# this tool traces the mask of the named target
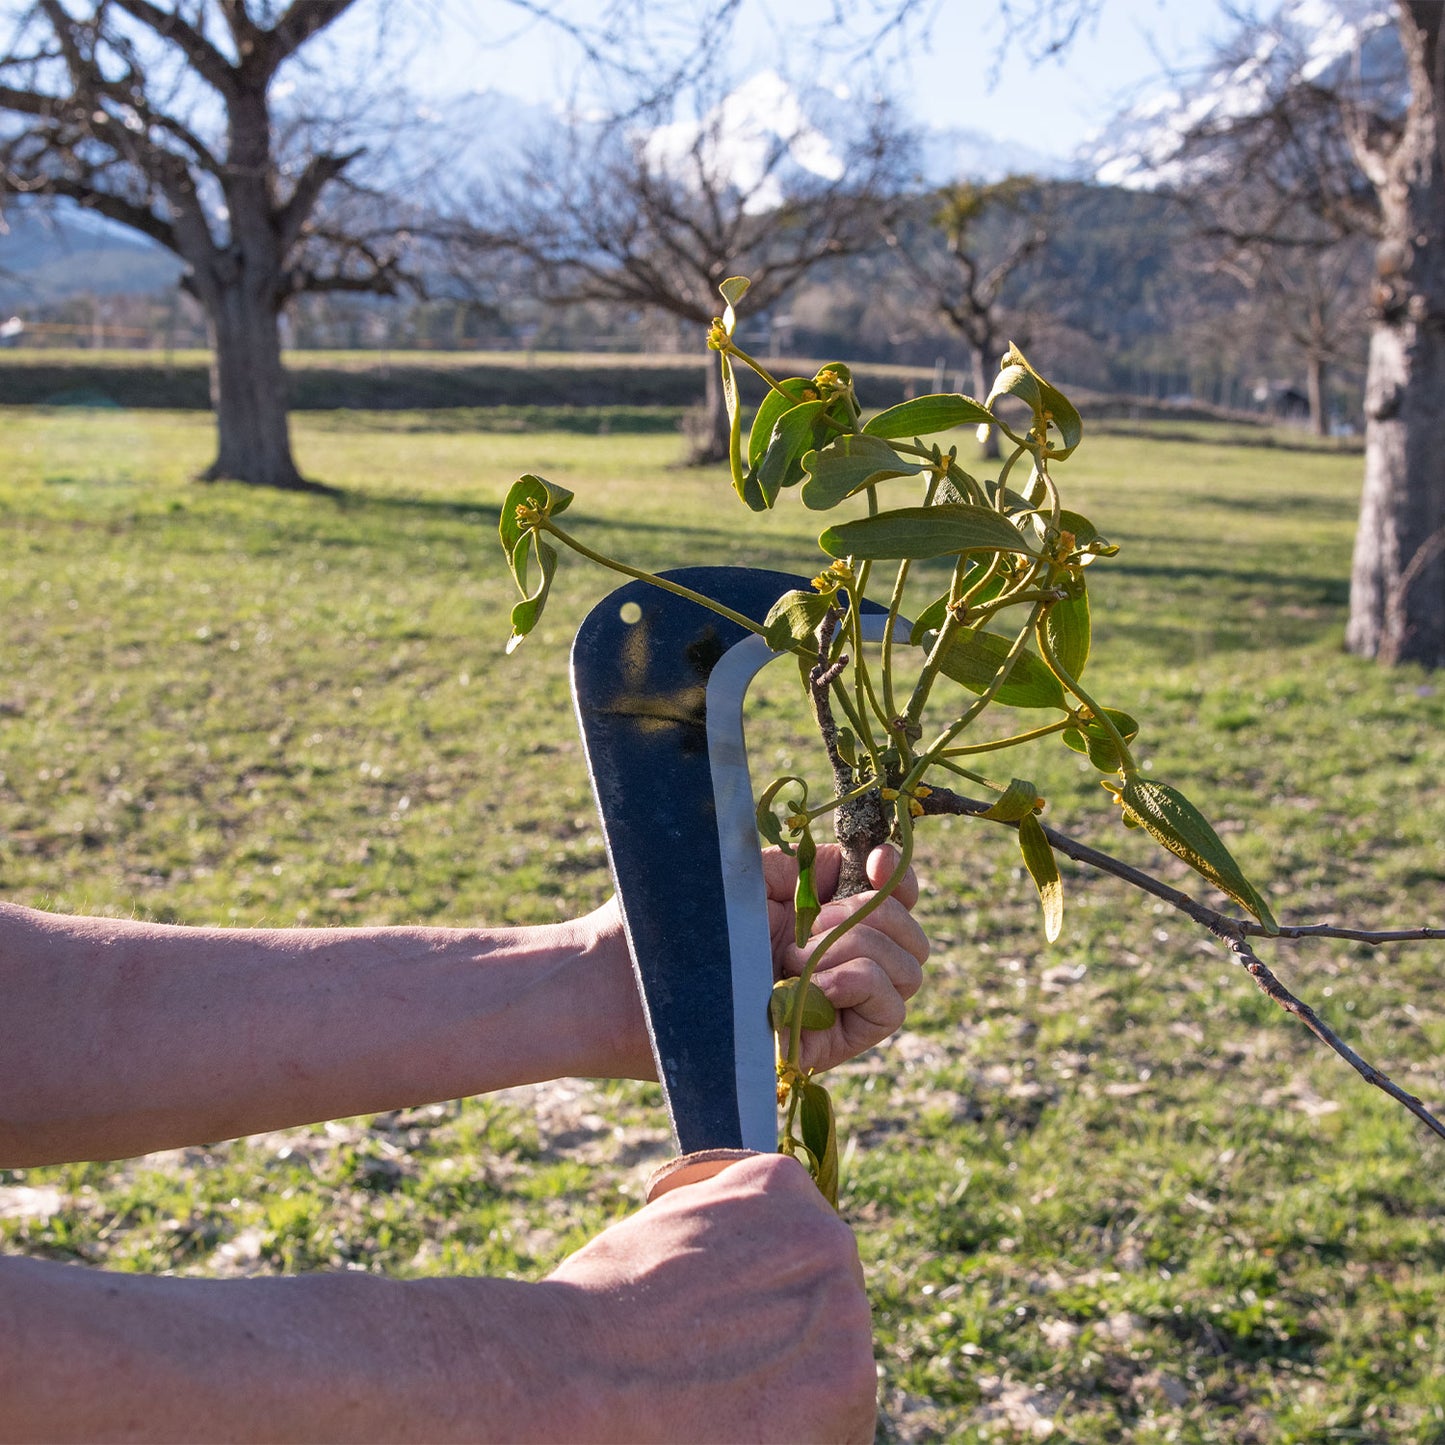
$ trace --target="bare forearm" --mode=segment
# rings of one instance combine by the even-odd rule
[[[597,1381],[568,1380],[569,1340],[590,1327],[576,1293],[558,1285],[489,1280],[394,1281],[356,1274],[268,1280],[222,1281],[144,1278],[31,1260],[6,1259],[0,1270],[0,1440],[35,1440],[470,1441],[587,1438],[587,1412],[606,1419]]]
[[[875,1376],[868,1304],[853,1236],[794,1160],[758,1154],[686,1184],[597,1236],[539,1284],[461,1278],[396,1282],[361,1274],[221,1281],[121,1275],[45,1261],[0,1259],[0,1441],[580,1441],[654,1445],[686,1439],[840,1445],[873,1440]]]
[[[625,954],[615,936],[589,919],[545,929],[477,930],[394,929],[298,931],[187,929],[112,920],[63,918],[0,905],[0,1163],[16,1167],[61,1160],[116,1157],[477,1092],[562,1075],[644,1072],[646,1065]]]

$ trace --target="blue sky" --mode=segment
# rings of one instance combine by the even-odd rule
[[[1013,139],[1046,154],[1063,157],[1168,69],[1185,70],[1205,59],[1210,39],[1224,32],[1227,24],[1213,0],[1103,0],[1097,21],[1084,25],[1063,57],[1034,62],[1028,54],[1028,37],[1006,35],[994,5],[982,0],[937,0],[930,38],[908,62],[889,59],[889,85],[915,120],[937,127],[964,128]],[[496,0],[434,0],[428,36],[418,36],[418,70],[436,90],[497,89],[534,102],[567,92],[577,61],[553,31]],[[778,18],[827,14],[827,0],[750,0],[733,59],[740,76],[776,62],[788,49]],[[825,59],[815,78],[828,85],[856,83],[857,67]],[[597,9],[578,4],[580,14]]]

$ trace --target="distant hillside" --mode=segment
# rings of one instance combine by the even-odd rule
[[[1030,335],[1057,351],[1065,332],[1087,368],[1070,368],[1070,379],[1101,387],[1121,384],[1109,366],[1142,349],[1151,353],[1177,328],[1183,311],[1228,313],[1238,297],[1234,288],[1196,273],[1188,219],[1165,196],[1074,180],[1040,180],[1038,214],[1048,237],[1043,247],[1010,275],[1001,297],[1011,333],[1026,347]],[[789,307],[796,346],[810,354],[836,354],[921,364],[942,356],[952,370],[964,367],[968,352],[964,343],[923,297],[912,294],[898,262],[887,252],[835,263],[806,284]],[[970,243],[984,275],[1016,241],[1008,219],[986,215]],[[919,208],[925,235],[928,204]]]
[[[1039,180],[1049,241],[1005,287],[1006,333],[1063,383],[1162,399],[1187,397],[1232,409],[1259,405],[1259,396],[1303,384],[1298,357],[1281,334],[1231,279],[1205,266],[1186,215],[1162,194],[1078,180]],[[476,349],[594,349],[602,336],[612,350],[658,354],[694,343],[644,309],[542,309],[520,284],[500,291],[488,308],[450,298],[443,284],[429,298],[307,297],[291,316],[291,339],[299,348],[369,347],[394,358],[430,348],[475,356]],[[746,342],[755,351],[906,365],[968,390],[970,351],[925,299],[911,294],[896,257],[884,250],[824,264],[774,312],[745,315]],[[22,308],[28,319],[66,323],[56,330],[85,332],[87,315],[69,315],[82,295],[173,296],[180,263],[138,237],[72,209],[53,223],[25,210],[11,214],[9,232],[0,237],[0,318]],[[415,405],[498,405],[513,400],[493,377],[448,378],[444,397],[419,384]],[[167,348],[201,341],[172,332],[174,308],[168,302],[142,307],[119,323]],[[377,405],[369,384],[339,378],[311,397],[306,384],[297,387],[296,404]],[[1353,419],[1358,411],[1364,352],[1362,332],[1357,363],[1333,369],[1334,412]],[[640,404],[683,405],[692,400],[689,382],[659,393],[653,377],[643,395],[620,398]],[[984,271],[1009,243],[1002,222],[983,225],[978,250]],[[190,404],[204,404],[200,372],[182,386]],[[57,387],[62,383],[34,377],[26,387]],[[1,389],[13,391],[19,379],[7,376]]]
[[[1179,320],[1181,288],[1186,290],[1192,308],[1232,308],[1237,293],[1233,287],[1210,281],[1198,273],[1191,253],[1197,248],[1188,219],[1177,205],[1161,194],[1085,182],[1063,182],[1052,185],[1050,235],[1039,266],[1025,282],[1029,302],[1088,334],[1120,348],[1171,329]]]
[[[170,253],[133,232],[73,207],[55,208],[52,214],[43,214],[35,207],[10,205],[5,211],[0,240],[0,309],[49,305],[79,294],[150,295],[173,287],[181,271],[181,263]]]

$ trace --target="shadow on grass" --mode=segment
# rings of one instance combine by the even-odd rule
[[[1097,434],[1162,442],[1206,445],[1218,447],[1242,447],[1314,454],[1364,455],[1364,438],[1317,439],[1307,436],[1292,438],[1265,430],[1263,423],[1258,434],[1245,430],[1251,423],[1232,423],[1243,428],[1237,435],[1226,432],[1206,434],[1183,428],[1167,428],[1103,419],[1094,423],[1091,429]],[[1217,427],[1222,423],[1208,422],[1199,425]]]
[[[673,406],[638,406],[616,405],[581,406],[505,405],[391,412],[342,410],[311,415],[311,425],[321,430],[399,434],[519,434],[555,432],[586,436],[679,434],[685,409]]]
[[[1128,562],[1110,559],[1108,576],[1146,580],[1170,580],[1185,584],[1188,591],[1210,590],[1219,583],[1228,586],[1234,602],[1246,597],[1266,598],[1271,593],[1290,594],[1292,599],[1320,606],[1343,606],[1348,602],[1349,578],[1305,573],[1262,572],[1245,565],[1238,568],[1197,564],[1181,566]]]
[[[710,554],[721,558],[744,549],[749,559],[740,565],[775,567],[775,562],[763,558],[796,557],[797,545],[793,539],[772,543],[754,536],[741,544],[737,532],[727,525],[686,524],[665,516],[655,521],[630,515],[625,517],[601,515],[579,524],[578,537],[585,526],[590,537],[633,536],[642,535],[676,537],[685,541],[705,544]],[[339,510],[348,512],[443,517],[495,528],[500,520],[500,508],[494,504],[400,494],[344,492],[333,498]],[[690,561],[655,563],[656,566],[695,565]]]
[[[456,526],[465,526],[468,542],[481,539],[494,548],[501,508],[490,502],[400,494],[336,491],[315,498],[325,506],[266,522],[266,550],[277,553],[289,544],[302,542],[325,547],[367,549],[389,539],[402,546],[456,537]],[[755,537],[743,540],[726,525],[687,524],[668,519],[621,518],[597,517],[580,528],[578,537],[605,552],[610,551],[633,564],[655,570],[702,564],[749,566],[801,575],[798,544],[791,539],[774,542]],[[326,521],[340,513],[346,518],[348,531],[330,531]],[[628,539],[650,538],[640,546],[629,544]]]
[[[339,490],[330,498],[338,511],[353,514],[373,514],[381,517],[412,515],[421,518],[449,519],[473,525],[484,524],[495,530],[500,520],[500,508],[494,504],[439,497],[409,496],[402,494],[375,493]]]
[[[1304,497],[1298,493],[1256,493],[1247,497],[1231,497],[1214,494],[1200,500],[1210,507],[1264,516],[1282,516],[1305,511],[1311,526],[1334,522],[1354,523],[1358,516],[1358,505],[1351,499],[1330,497],[1314,493]]]
[[[1109,578],[1123,587],[1108,615],[1126,616],[1129,644],[1177,659],[1207,639],[1207,650],[1253,654],[1315,644],[1342,627],[1348,604],[1349,582],[1346,576],[1269,572],[1204,565],[1183,567],[1113,562]]]

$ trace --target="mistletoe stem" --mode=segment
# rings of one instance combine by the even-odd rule
[[[636,580],[640,580],[696,603],[759,636],[765,635],[766,629],[754,620],[694,590],[653,573],[630,566],[590,548],[548,520],[539,524],[540,528],[585,558]]]
[[[834,812],[834,831],[841,848],[840,875],[835,897],[848,897],[868,889],[867,858],[874,848],[887,839],[890,829],[878,784],[858,792],[854,771],[839,752],[837,727],[831,708],[830,691],[848,661],[844,657],[830,664],[828,660],[833,630],[837,624],[837,614],[830,611],[819,628],[818,661],[810,674],[808,692],[815,722],[832,770],[835,792],[845,798]]]
[[[793,1069],[801,1072],[802,1000],[821,960],[839,939],[861,923],[890,897],[904,877],[911,865],[913,850],[912,820],[900,811],[899,857],[893,871],[872,897],[820,939],[814,946],[801,972],[798,993],[799,1002],[793,1012],[787,1058]]]

